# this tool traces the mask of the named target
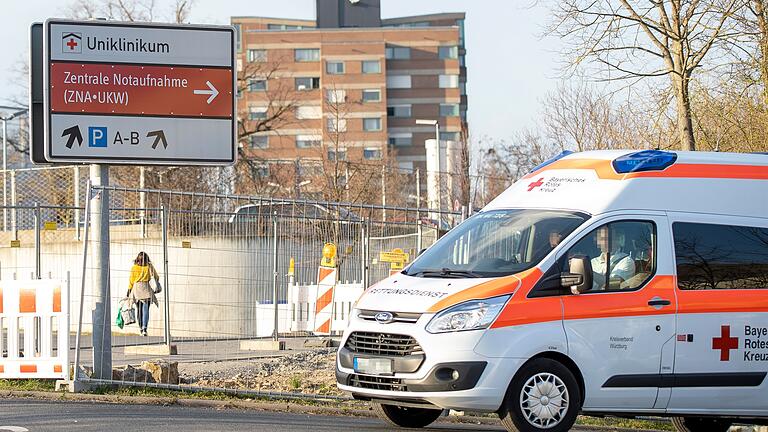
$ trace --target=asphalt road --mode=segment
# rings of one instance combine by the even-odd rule
[[[0,431],[29,432],[65,431],[91,432],[128,431],[132,432],[153,431],[171,432],[206,431],[247,432],[274,431],[310,431],[314,432],[329,431],[393,431],[385,423],[373,418],[339,417],[232,409],[194,408],[177,406],[133,405],[81,402],[42,401],[27,399],[0,399]],[[504,431],[500,426],[462,425],[438,422],[433,427],[420,430],[445,432],[460,431]]]

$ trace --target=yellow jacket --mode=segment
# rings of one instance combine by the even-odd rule
[[[131,290],[136,282],[148,282],[152,279],[158,279],[158,275],[154,268],[151,264],[147,266],[142,266],[134,264],[131,269],[129,279],[129,285],[128,289]]]

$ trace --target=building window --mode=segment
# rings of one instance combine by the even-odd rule
[[[381,66],[379,60],[363,60],[362,63],[362,74],[376,74],[381,73]]]
[[[387,115],[390,117],[411,117],[411,105],[397,105],[393,106],[387,106]]]
[[[464,20],[460,19],[456,21],[456,24],[459,28],[459,45],[464,46],[465,37]]]
[[[267,149],[269,142],[269,136],[265,135],[250,135],[250,147],[254,149]]]
[[[241,24],[234,24],[235,31],[236,51],[237,53],[241,53],[242,47],[242,31]]]
[[[439,88],[459,88],[459,75],[439,75]]]
[[[673,227],[678,286],[684,290],[747,289],[768,289],[768,228],[698,223],[674,222]]]
[[[438,55],[440,59],[456,59],[459,57],[458,52],[458,46],[440,46],[438,49]]]
[[[459,140],[459,133],[457,132],[440,132],[439,136],[441,141],[451,141],[458,142]]]
[[[269,177],[270,170],[268,165],[264,164],[265,165],[258,165],[252,166],[251,171],[253,177],[256,178],[265,178]]]
[[[382,150],[379,148],[364,148],[363,153],[363,155],[364,159],[369,160],[381,160],[382,158]]]
[[[394,133],[390,134],[388,139],[389,145],[396,146],[408,146],[412,145],[412,133]]]
[[[406,89],[411,88],[411,75],[388,75],[386,78],[386,82],[387,88],[398,89]]]
[[[345,74],[345,66],[344,62],[340,61],[326,61],[326,74]]]
[[[268,30],[300,30],[304,28],[304,26],[298,25],[275,24],[268,24],[267,27]]]
[[[347,150],[345,149],[329,149],[327,153],[328,159],[328,160],[333,161],[346,161],[347,159]]]
[[[346,101],[346,91],[342,89],[330,89],[326,91],[326,98],[329,103],[342,103]]]
[[[363,89],[362,92],[362,102],[381,102],[381,91],[378,89]]]
[[[330,132],[346,132],[347,126],[346,119],[337,119],[332,117],[327,119],[327,130]]]
[[[296,77],[295,80],[295,89],[298,91],[303,91],[316,89],[320,88],[320,77]]]
[[[296,119],[318,119],[322,118],[322,111],[320,106],[300,106],[296,108]]]
[[[299,164],[299,177],[305,177],[318,176],[323,174],[323,168],[322,164],[315,162],[304,162]]]
[[[382,130],[382,125],[381,118],[363,118],[363,130],[369,132],[373,132]]]
[[[391,60],[411,59],[411,49],[408,47],[385,47],[385,55],[386,59]]]
[[[248,62],[267,62],[267,50],[261,49],[249,49],[247,52],[247,58]]]
[[[250,79],[248,82],[248,90],[251,92],[262,91],[266,91],[267,89],[267,80],[261,79]]]
[[[310,135],[296,135],[296,148],[311,148],[320,146],[322,140],[320,136]]]
[[[466,95],[466,82],[460,82],[459,84],[460,94],[462,95]]]
[[[249,119],[252,120],[263,120],[267,118],[267,114],[268,108],[266,107],[250,107],[249,112]]]
[[[459,116],[459,104],[440,104],[440,117],[452,117]]]
[[[295,59],[296,62],[312,62],[320,60],[320,50],[315,48],[311,49],[294,49]]]

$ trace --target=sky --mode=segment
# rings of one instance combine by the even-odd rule
[[[466,12],[465,32],[467,53],[468,82],[467,86],[470,130],[475,138],[487,137],[499,139],[508,138],[523,128],[535,126],[541,99],[558,85],[558,39],[540,37],[548,18],[546,6],[531,6],[532,0],[382,0],[382,18],[444,12]],[[19,65],[28,55],[29,24],[49,18],[68,16],[67,8],[73,4],[72,0],[0,0],[0,15],[4,24],[0,27],[0,40],[4,41],[4,55],[0,68],[0,105],[7,104],[11,98],[24,95],[25,83],[18,71]],[[264,16],[309,19],[315,19],[315,0],[195,0],[189,23],[214,24],[228,24],[231,16]],[[159,15],[170,15],[172,0],[156,0]]]

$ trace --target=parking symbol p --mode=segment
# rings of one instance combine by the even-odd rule
[[[107,147],[107,127],[88,127],[88,143],[89,147]]]

